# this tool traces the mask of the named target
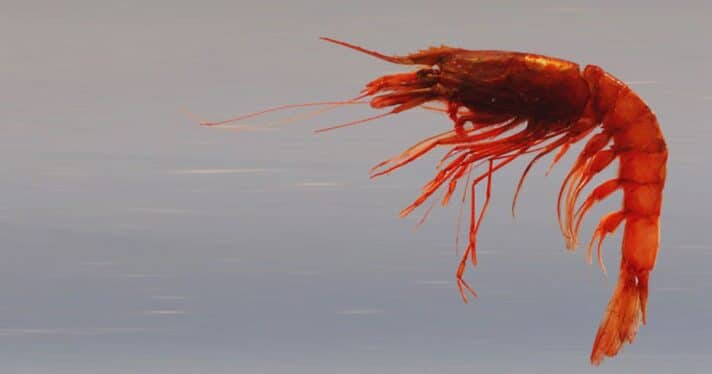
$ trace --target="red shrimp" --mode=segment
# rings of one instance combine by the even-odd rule
[[[401,168],[437,147],[450,148],[439,164],[436,176],[424,186],[421,195],[400,213],[405,217],[439,190],[443,190],[442,205],[447,204],[460,181],[466,179],[462,202],[470,192],[470,219],[468,243],[456,272],[457,283],[463,300],[467,302],[467,292],[477,295],[462,278],[468,258],[473,265],[477,265],[476,246],[477,232],[490,199],[493,173],[521,156],[534,154],[519,180],[512,206],[513,211],[522,183],[534,163],[556,150],[551,167],[560,160],[573,144],[591,135],[562,183],[557,205],[558,219],[568,250],[576,249],[579,230],[584,217],[593,205],[619,190],[623,191],[623,207],[601,218],[588,247],[589,263],[596,243],[599,263],[605,272],[600,255],[602,240],[625,221],[619,278],[595,338],[590,358],[592,364],[597,365],[607,356],[615,356],[625,342],[633,342],[641,320],[645,324],[649,274],[654,267],[659,246],[660,218],[663,191],[666,175],[667,147],[655,115],[642,99],[625,84],[597,66],[588,64],[582,71],[576,63],[536,54],[493,50],[469,50],[444,46],[434,47],[404,56],[390,56],[330,38],[321,39],[353,49],[392,63],[419,66],[415,71],[383,76],[368,83],[358,98],[334,105],[354,103],[369,97],[372,108],[390,108],[388,112],[333,128],[368,121],[434,102],[445,104],[443,110],[453,122],[452,129],[417,143],[402,153],[375,166],[372,170],[373,178]],[[594,188],[577,208],[578,197],[595,176],[610,165],[617,158],[619,162],[618,175]],[[478,217],[475,210],[475,188],[486,178],[487,182],[484,205]],[[472,171],[483,162],[488,167],[482,174],[471,177]]]

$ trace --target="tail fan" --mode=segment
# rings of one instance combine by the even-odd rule
[[[610,300],[595,339],[590,359],[593,365],[599,365],[605,356],[614,357],[626,342],[630,343],[634,341],[641,319],[641,312],[644,312],[647,299],[647,282],[631,272],[625,264],[621,268],[617,286]]]

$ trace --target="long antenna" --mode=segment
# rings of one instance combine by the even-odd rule
[[[365,103],[359,100],[366,96],[362,95],[352,99],[344,101],[333,101],[313,102],[294,104],[290,104],[274,107],[259,111],[242,115],[216,122],[200,121],[200,126],[218,126],[236,122],[273,112],[290,109],[319,106],[332,106],[335,108],[343,105],[360,104]]]
[[[385,117],[389,115],[396,114],[390,110],[389,112],[382,113],[377,115],[357,120],[338,125],[319,129],[315,130],[315,133],[321,133],[333,130],[351,126],[371,121],[377,119]]]

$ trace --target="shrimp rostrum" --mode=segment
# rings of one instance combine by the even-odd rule
[[[470,220],[468,242],[456,274],[461,295],[467,301],[466,293],[477,296],[462,278],[467,261],[477,265],[476,248],[477,231],[489,201],[493,173],[519,157],[532,155],[517,185],[512,210],[523,181],[533,164],[545,156],[553,153],[552,166],[563,157],[573,143],[588,139],[560,187],[557,207],[559,222],[568,250],[576,248],[583,218],[594,205],[618,190],[622,190],[623,200],[621,208],[602,217],[588,245],[588,260],[592,258],[592,247],[596,245],[600,266],[600,249],[603,239],[624,223],[619,277],[594,341],[590,361],[596,366],[607,356],[615,356],[626,341],[632,344],[641,321],[645,324],[649,275],[654,266],[659,246],[660,215],[666,172],[667,149],[656,116],[640,97],[625,84],[597,66],[589,65],[582,70],[573,62],[535,54],[501,51],[476,51],[444,46],[434,47],[404,56],[390,56],[332,39],[322,39],[353,49],[392,63],[417,66],[417,70],[379,77],[367,84],[358,100],[368,99],[372,108],[389,108],[388,112],[368,120],[422,106],[443,112],[454,122],[451,129],[417,143],[399,155],[376,165],[372,171],[373,177],[393,172],[432,150],[443,147],[448,150],[438,166],[436,176],[423,187],[421,195],[400,214],[405,216],[441,190],[441,204],[447,204],[459,181],[465,184],[462,200],[469,198]],[[618,159],[619,165],[617,176],[592,188],[587,188],[594,177]],[[478,216],[475,211],[475,187],[486,181],[485,201]],[[583,190],[591,191],[578,205]],[[471,174],[482,164],[482,173]]]

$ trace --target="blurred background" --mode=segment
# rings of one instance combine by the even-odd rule
[[[354,373],[364,372],[453,373],[470,372],[631,373],[704,372],[712,362],[711,238],[706,232],[710,217],[711,91],[710,7],[681,1],[663,8],[647,2],[587,2],[369,1],[347,2],[305,1],[2,1],[0,16],[0,192],[0,371],[18,373]],[[352,98],[369,79],[405,69],[317,40],[323,34],[388,53],[404,54],[433,45],[527,51],[598,65],[630,84],[657,114],[667,139],[670,155],[662,223],[662,245],[651,283],[648,325],[641,328],[636,342],[595,370],[587,363],[591,344],[617,276],[621,234],[609,237],[603,247],[609,275],[585,263],[585,250],[567,253],[556,221],[555,204],[558,188],[576,152],[564,159],[549,177],[543,176],[548,159],[532,171],[519,198],[517,218],[510,214],[511,196],[526,160],[521,160],[495,175],[493,200],[479,234],[479,267],[467,269],[466,277],[481,297],[463,305],[453,279],[459,257],[454,244],[458,205],[435,209],[419,231],[413,229],[423,211],[401,220],[398,215],[433,175],[439,151],[389,176],[368,180],[370,166],[451,125],[443,115],[418,109],[353,128],[316,135],[311,130],[375,114],[365,106],[354,106],[276,128],[258,126],[293,114],[283,113],[248,121],[257,131],[200,128],[181,108],[214,121],[280,104]],[[586,244],[598,217],[620,205],[618,193],[590,213],[581,233]]]

